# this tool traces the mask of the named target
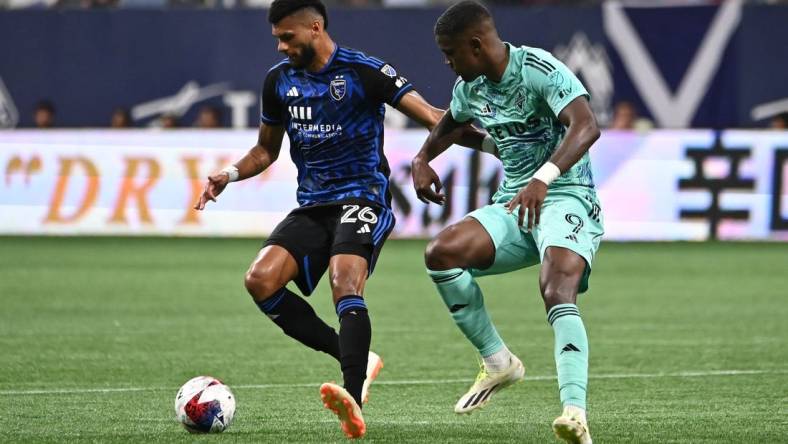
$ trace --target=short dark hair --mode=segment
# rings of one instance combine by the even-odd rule
[[[314,10],[322,16],[324,21],[324,29],[328,29],[328,22],[326,8],[324,4],[319,0],[274,0],[272,3],[268,12],[268,22],[274,25],[286,17],[302,9],[310,8]]]
[[[438,19],[435,25],[434,30],[435,35],[453,36],[458,34],[479,23],[484,20],[493,19],[488,9],[480,3],[472,0],[464,0],[449,7]]]
[[[43,99],[43,100],[38,101],[35,106],[35,111],[41,110],[49,112],[53,114],[55,114],[55,107],[53,102],[47,99]]]

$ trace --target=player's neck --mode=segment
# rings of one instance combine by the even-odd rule
[[[490,69],[484,74],[488,79],[496,83],[501,81],[508,65],[509,61],[509,47],[504,42],[500,41],[500,45],[490,53]]]
[[[315,46],[315,56],[311,63],[307,67],[306,69],[311,72],[319,72],[328,64],[336,48],[336,45],[330,37],[326,36],[326,38],[319,40]]]

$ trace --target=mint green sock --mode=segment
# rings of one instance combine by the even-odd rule
[[[586,409],[586,395],[588,375],[588,360],[589,352],[588,341],[585,328],[576,305],[572,304],[561,304],[551,308],[548,313],[548,322],[552,325],[555,336],[555,342],[554,353],[557,371],[560,399],[563,406],[571,405]]]
[[[482,293],[477,283],[467,270],[456,268],[440,271],[427,270],[450,312],[453,319],[462,332],[477,349],[482,356],[489,356],[503,348],[504,344],[492,323],[484,306]]]

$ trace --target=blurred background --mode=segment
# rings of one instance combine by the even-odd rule
[[[267,69],[281,59],[266,19],[267,0],[0,0],[0,164],[6,176],[0,185],[0,233],[109,234],[265,235],[295,203],[295,169],[285,157],[259,179],[240,184],[203,216],[188,210],[206,175],[241,155],[254,143],[259,111],[259,90]],[[788,1],[488,1],[504,40],[547,49],[573,69],[591,93],[591,104],[605,133],[592,151],[595,177],[607,218],[609,240],[788,239]],[[357,48],[390,62],[434,105],[447,108],[454,79],[433,42],[432,24],[450,2],[430,0],[349,0],[329,2],[329,33],[342,45]],[[426,135],[396,111],[388,110],[386,149],[392,168],[394,203],[400,217],[396,237],[425,237],[485,202],[502,176],[496,159],[457,148],[436,161],[451,191],[450,206],[426,209],[413,195],[409,181],[409,160]]]
[[[318,384],[340,376],[335,363],[283,336],[251,303],[243,286],[244,273],[265,238],[296,204],[296,172],[285,140],[279,160],[260,176],[232,184],[203,213],[192,210],[207,176],[241,157],[257,140],[260,86],[268,69],[280,59],[266,16],[268,0],[0,0],[0,392],[7,400],[0,409],[0,442],[196,442],[172,419],[172,401],[178,386],[195,375],[209,374],[229,383],[239,398],[239,411],[227,438],[235,442],[346,442],[316,396]],[[603,133],[590,152],[607,231],[593,269],[591,291],[579,301],[592,344],[590,375],[591,428],[600,443],[784,443],[788,434],[786,265],[788,258],[788,4],[775,1],[520,1],[488,2],[504,40],[547,49],[569,66],[586,86]],[[385,141],[397,227],[388,243],[366,291],[374,322],[373,347],[387,361],[365,413],[375,443],[496,442],[554,443],[549,425],[557,413],[553,335],[545,320],[536,267],[480,280],[491,315],[510,348],[527,361],[526,382],[503,394],[482,415],[457,416],[450,409],[475,372],[475,352],[455,327],[423,268],[425,240],[489,200],[502,177],[500,162],[491,156],[455,146],[433,161],[448,196],[446,206],[425,206],[412,191],[409,162],[428,134],[391,109],[387,111]],[[338,43],[387,60],[436,106],[447,107],[454,79],[433,41],[432,26],[449,2],[426,0],[329,1],[329,32]],[[326,281],[308,301],[330,324],[336,317]]]

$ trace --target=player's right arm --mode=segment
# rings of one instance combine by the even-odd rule
[[[439,176],[428,163],[435,158],[455,142],[460,139],[468,126],[466,122],[457,122],[454,118],[451,111],[445,113],[432,130],[420,150],[412,160],[411,169],[413,184],[418,198],[426,203],[433,202],[442,205],[446,197],[441,191],[442,186]]]
[[[459,143],[496,154],[494,144],[489,136],[485,138],[481,132],[472,127],[469,123],[475,118],[468,105],[463,82],[459,78],[454,87],[450,108],[431,131],[420,150],[412,161],[411,170],[414,185],[418,198],[426,203],[431,202],[443,204],[445,197],[441,192],[442,184],[436,172],[430,167],[429,162],[455,143]],[[474,140],[472,144],[463,143],[468,137],[468,128],[473,129],[476,134],[472,135],[479,140]],[[485,144],[493,145],[485,148]]]
[[[266,169],[278,158],[284,134],[284,127],[277,125],[269,125],[262,123],[259,130],[257,144],[248,151],[240,160],[233,164],[238,176],[235,180],[242,180],[258,175]],[[231,180],[230,173],[225,169],[208,177],[204,190],[194,208],[202,211],[208,201],[216,201],[216,197],[222,192]]]
[[[281,73],[281,63],[269,70],[264,80],[260,98],[261,125],[259,130],[257,144],[253,147],[237,162],[231,167],[209,176],[203,193],[194,208],[202,211],[209,200],[215,202],[216,198],[231,181],[243,180],[261,173],[273,163],[278,157],[285,131],[284,108],[278,92],[277,84]]]

